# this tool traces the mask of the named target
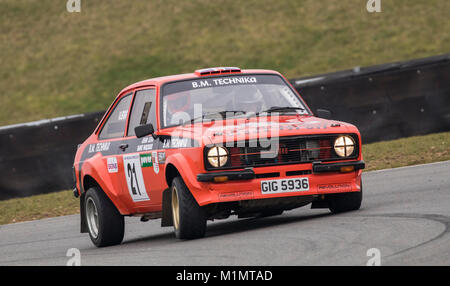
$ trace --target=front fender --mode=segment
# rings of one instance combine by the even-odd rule
[[[196,200],[199,205],[203,205],[207,204],[210,200],[211,193],[203,182],[198,182],[196,178],[198,173],[200,173],[200,170],[198,170],[198,166],[201,166],[201,162],[194,161],[191,157],[187,157],[180,153],[176,153],[166,159],[166,166],[171,164],[177,169],[183,180],[186,185]]]

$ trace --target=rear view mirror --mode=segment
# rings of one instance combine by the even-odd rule
[[[327,119],[331,119],[331,112],[329,110],[323,109],[317,109],[316,111],[316,115],[317,117]]]
[[[135,133],[138,139],[139,138],[144,137],[151,134],[153,135],[154,133],[154,128],[152,124],[151,123],[149,124],[142,125],[135,127]]]

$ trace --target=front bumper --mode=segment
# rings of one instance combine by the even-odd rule
[[[255,172],[251,169],[244,169],[246,170],[232,171],[227,171],[214,173],[210,173],[198,174],[197,177],[197,181],[202,182],[214,182],[215,177],[216,178],[227,177],[229,181],[230,180],[250,180],[255,178],[256,177]]]
[[[312,173],[338,172],[346,173],[348,172],[360,170],[365,168],[365,162],[361,160],[362,161],[330,163],[312,162]],[[209,173],[197,174],[197,181],[202,182],[214,182],[215,178],[220,178],[227,177],[227,181],[230,180],[251,180],[256,178],[256,175],[252,167],[247,169],[236,171],[228,171]]]
[[[197,174],[196,187],[191,190],[199,205],[203,205],[221,202],[259,199],[279,197],[319,195],[337,193],[361,191],[361,175],[365,165],[364,161],[349,161],[328,164],[317,162],[307,164],[295,165],[287,165],[272,167],[260,167],[253,169],[250,168],[237,171],[225,171]],[[272,194],[268,195],[261,192],[261,181],[272,180],[299,178],[305,178],[306,176],[309,180],[310,187],[308,191],[304,191]],[[226,180],[215,181],[215,178],[223,178],[227,176]]]
[[[363,160],[359,160],[361,161],[349,162],[329,163],[313,162],[312,167],[314,173],[335,172],[349,172],[347,171],[342,171],[345,170],[349,170],[354,171],[361,170],[365,168],[365,163]]]

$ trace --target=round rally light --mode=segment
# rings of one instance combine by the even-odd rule
[[[352,137],[348,136],[340,136],[335,140],[334,145],[334,149],[337,155],[341,157],[347,157],[353,154],[355,147],[355,142]]]
[[[208,150],[207,155],[208,162],[209,162],[211,166],[216,167],[221,167],[225,165],[227,163],[228,159],[228,152],[226,148],[218,146],[215,146]]]

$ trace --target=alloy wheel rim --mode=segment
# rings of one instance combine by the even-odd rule
[[[173,222],[175,229],[178,229],[179,227],[179,204],[178,200],[177,191],[175,187],[173,187],[172,194],[172,206]]]
[[[87,200],[86,205],[86,216],[90,233],[95,238],[99,237],[98,236],[99,223],[98,222],[98,213],[97,208],[94,201],[90,196]]]

